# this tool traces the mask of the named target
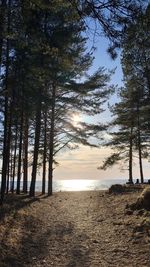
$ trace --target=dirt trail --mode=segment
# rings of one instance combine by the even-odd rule
[[[150,267],[150,238],[146,229],[137,229],[144,219],[148,218],[149,212],[144,213],[137,211],[132,214],[126,214],[125,209],[126,204],[134,201],[139,193],[132,193],[113,196],[102,192],[95,191],[91,192],[55,193],[51,198],[38,198],[35,202],[20,196],[20,204],[16,208],[17,196],[14,202],[14,209],[8,210],[6,215],[1,220],[1,247],[0,251],[2,256],[0,266],[25,267],[23,266],[44,267],[101,267],[107,267],[111,266],[118,267]]]

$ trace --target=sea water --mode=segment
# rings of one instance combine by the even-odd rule
[[[58,192],[59,191],[83,191],[100,190],[107,190],[111,185],[115,183],[123,184],[126,182],[122,180],[85,180],[77,179],[75,180],[55,180],[53,183],[53,185],[54,191]]]
[[[82,191],[101,190],[106,190],[113,184],[125,184],[127,180],[123,179],[122,179],[100,180],[78,179],[73,179],[71,180],[53,180],[53,192],[68,191]],[[38,180],[36,182],[35,192],[41,192],[42,186],[42,181]],[[28,191],[30,187],[30,180],[28,183]],[[46,192],[47,190],[47,182],[46,184]],[[21,183],[21,190],[22,188],[22,181]],[[16,182],[15,184],[15,189],[16,187]]]

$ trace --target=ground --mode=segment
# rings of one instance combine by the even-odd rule
[[[127,203],[133,203],[141,192],[131,192],[115,195],[100,191],[90,191],[88,192],[64,192],[56,193],[50,198],[39,196],[34,199],[23,195],[19,196],[8,196],[6,202],[1,210],[0,217],[0,267],[23,267],[27,266],[40,267],[99,267],[150,267],[150,245],[149,226],[146,221],[149,219],[149,211],[139,210],[141,211],[133,211],[126,208]]]

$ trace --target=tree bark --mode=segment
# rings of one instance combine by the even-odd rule
[[[6,188],[6,193],[7,195],[9,190],[10,176],[10,161],[8,165],[7,175]]]
[[[46,163],[47,147],[47,109],[44,114],[44,144],[43,159],[43,168],[42,183],[42,194],[45,194],[45,190],[46,176]]]
[[[130,133],[130,140],[129,155],[129,183],[133,184],[133,173],[132,169],[133,161],[133,126],[131,126]]]
[[[21,117],[20,128],[20,132],[19,145],[19,149],[18,162],[18,166],[17,181],[17,186],[16,193],[19,194],[20,194],[20,187],[21,175],[21,171],[22,155],[22,149],[23,133],[23,111],[22,109]]]
[[[3,202],[6,188],[6,180],[8,164],[8,155],[9,151],[8,142],[8,114],[9,102],[8,104],[9,98],[9,94],[8,89],[9,91],[8,85],[9,67],[9,60],[10,46],[9,39],[7,39],[6,46],[6,62],[5,81],[5,97],[4,102],[5,100],[4,109],[4,130],[3,149],[3,153],[2,166],[2,170],[1,189],[1,195],[0,204],[4,203]],[[11,0],[9,0],[8,5],[8,15],[7,19],[8,23],[7,28],[8,34],[10,31],[10,14],[11,4]]]
[[[48,180],[48,196],[52,195],[52,190],[53,192],[52,188],[53,172],[53,162],[54,146],[54,137],[55,115],[55,104],[56,98],[55,100],[56,96],[56,87],[53,83],[52,88],[52,100],[51,117],[51,122],[50,133],[49,154],[49,163]]]
[[[16,123],[15,139],[14,153],[13,160],[13,166],[12,179],[11,192],[14,193],[14,183],[15,179],[16,167],[16,161],[17,147],[18,133],[18,123]]]
[[[33,162],[32,173],[30,189],[30,195],[31,197],[35,195],[35,186],[36,182],[37,168],[38,161],[39,145],[40,138],[41,124],[41,104],[42,106],[41,99],[41,90],[40,88],[38,99],[36,114],[36,119],[35,136],[34,149]]]
[[[144,183],[143,167],[142,160],[142,155],[141,140],[141,135],[140,122],[139,105],[138,103],[137,110],[137,114],[138,118],[137,116],[138,124],[137,123],[138,130],[137,128],[138,134],[138,147],[139,161],[140,175],[141,183]]]
[[[13,163],[12,149],[11,152],[9,156],[8,172],[7,177],[7,184],[6,191],[7,195],[10,189],[10,185],[12,181],[12,171],[13,165],[12,167]]]
[[[1,72],[2,55],[3,45],[4,35],[3,37],[4,32],[5,18],[6,9],[7,5],[7,1],[6,0],[2,0],[1,2],[0,9],[1,7],[0,12],[0,74]]]
[[[24,135],[23,140],[24,138],[23,143],[24,148],[23,151],[24,149],[23,153],[24,151],[23,164],[23,192],[26,193],[27,193],[28,189],[28,120],[27,115],[26,113],[24,120]]]
[[[10,191],[12,187],[13,175],[13,150],[11,151],[11,155],[10,168]]]
[[[13,102],[11,99],[10,108],[10,109],[8,113],[8,129],[7,144],[7,176],[6,174],[7,180],[6,193],[8,194],[9,187],[10,171],[10,149],[11,141],[12,133],[11,129],[12,125],[12,114],[13,106]]]

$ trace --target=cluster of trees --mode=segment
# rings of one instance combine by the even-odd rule
[[[114,105],[111,109],[114,119],[110,126],[116,126],[116,131],[112,133],[111,132],[112,140],[105,145],[113,147],[113,152],[105,161],[101,169],[105,169],[121,161],[128,162],[129,176],[129,182],[133,184],[133,169],[134,157],[138,158],[139,163],[140,179],[142,184],[144,181],[142,158],[149,158],[150,126],[150,54],[150,5],[148,5],[145,11],[141,11],[136,19],[131,22],[126,29],[122,45],[122,66],[124,78],[124,88],[119,89],[119,95],[120,101]]]
[[[86,145],[94,145],[89,142],[89,136],[97,136],[98,132],[106,128],[102,125],[94,125],[83,123],[80,126],[76,127],[71,119],[72,114],[79,111],[89,115],[94,115],[101,112],[101,106],[106,100],[112,89],[109,85],[110,75],[105,69],[100,68],[92,75],[88,77],[87,72],[92,63],[92,55],[86,51],[86,40],[83,36],[83,32],[91,26],[87,18],[91,18],[99,23],[99,28],[110,41],[110,46],[108,50],[114,59],[116,55],[116,48],[120,47],[122,38],[127,26],[132,19],[137,17],[141,9],[140,1],[132,1],[126,0],[112,1],[60,0],[0,0],[0,119],[0,137],[1,159],[2,164],[1,171],[1,203],[3,202],[4,196],[8,191],[14,192],[16,178],[16,193],[19,194],[21,190],[21,178],[23,182],[23,192],[27,194],[28,190],[29,168],[32,169],[31,174],[31,182],[29,190],[30,197],[35,195],[35,187],[38,167],[42,168],[42,193],[45,194],[46,177],[48,177],[48,195],[52,195],[52,184],[53,170],[55,162],[55,155],[64,147],[72,148],[72,144],[79,143]],[[129,49],[124,46],[124,51]],[[129,79],[126,74],[127,84]]]

